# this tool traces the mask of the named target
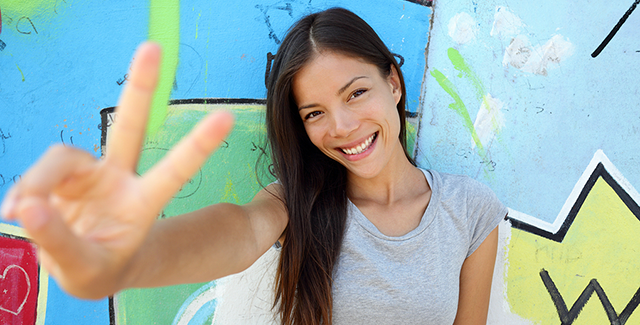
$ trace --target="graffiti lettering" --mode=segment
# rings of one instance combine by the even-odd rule
[[[1,146],[0,156],[4,155],[6,152],[6,145],[5,140],[11,138],[11,134],[7,133],[7,135],[6,136],[1,128],[0,129],[0,148]]]
[[[481,164],[485,164],[487,166],[487,170],[492,172],[495,171],[496,163],[492,160],[487,159],[480,162]]]
[[[391,53],[392,55],[400,60],[398,63],[399,66],[402,67],[404,63],[404,59],[403,56],[399,55],[400,54]]]
[[[597,294],[603,306],[611,325],[624,325],[627,321],[633,312],[640,303],[640,288],[639,288],[622,312],[618,315],[605,293],[605,292],[596,279],[592,279],[574,303],[569,311],[563,298],[549,274],[545,269],[541,269],[540,275],[544,284],[552,299],[558,313],[562,325],[569,325],[574,322],[594,292]]]
[[[268,15],[268,10],[272,8],[269,6],[255,5],[255,8],[259,9],[263,14],[264,18],[264,21],[269,31],[269,38],[273,39],[276,44],[280,44],[281,42],[271,24],[270,17],[269,13]],[[288,11],[289,15],[292,16],[292,8],[290,3],[287,3],[285,7],[274,7],[274,9],[276,9]]]
[[[58,7],[59,0],[56,0],[56,2],[54,6],[54,11],[57,15],[58,14],[57,9],[57,5]],[[66,0],[61,0],[65,3],[67,3]]]
[[[255,152],[255,151],[259,149],[262,153],[262,154],[267,155],[267,154],[264,148],[260,146],[256,145],[252,140],[251,145],[252,143],[252,148],[250,150]]]
[[[6,185],[10,185],[7,183],[11,182],[14,184],[21,180],[21,175],[15,175],[11,177],[6,177],[2,174],[0,174],[0,188],[2,188]]]
[[[0,42],[0,51],[3,51],[6,47],[6,43],[4,43],[1,39]]]
[[[117,81],[116,82],[119,86],[123,85],[127,80],[128,82],[128,74],[125,74],[123,78],[121,78]]]
[[[203,173],[201,167],[196,174],[186,182],[182,185],[178,192],[172,197],[175,199],[182,199],[190,197],[193,195],[201,188],[203,180]],[[142,149],[141,153],[143,156],[143,160],[150,161],[157,161],[164,157],[169,150],[169,149],[158,147],[146,147]],[[146,170],[138,170],[136,173],[141,176]],[[164,219],[164,210],[159,217]]]
[[[597,57],[608,44],[628,18],[635,9],[640,2],[640,0],[635,0],[631,6],[625,13],[615,26],[598,47],[591,55],[593,58]]]
[[[60,138],[63,145],[66,146],[66,145],[63,134],[64,132],[64,130],[61,130],[60,134]],[[73,145],[74,145],[73,140],[73,136],[70,136],[69,139],[70,144]]]
[[[39,33],[38,32],[35,26],[29,17],[24,16],[20,18],[16,24],[16,29],[19,33],[24,34],[31,34],[32,32],[33,31],[28,31],[22,28],[21,29],[21,25],[26,25],[27,29],[30,24],[31,28],[37,35]],[[29,25],[27,25],[27,22],[28,22]]]

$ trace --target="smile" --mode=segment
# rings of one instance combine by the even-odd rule
[[[345,154],[350,155],[356,155],[361,153],[365,151],[369,148],[376,138],[378,133],[377,131],[362,143],[352,148],[341,148],[341,149]]]

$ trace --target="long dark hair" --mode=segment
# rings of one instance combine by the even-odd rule
[[[398,73],[402,89],[402,96],[397,106],[401,123],[399,139],[406,149],[405,106],[406,95],[404,81],[398,63],[378,36],[366,22],[350,11],[339,8],[331,9],[306,16],[292,26],[276,54],[267,83],[266,126],[274,172],[283,187],[283,198],[288,211],[289,221],[284,233],[284,241],[276,279],[276,297],[275,302],[284,325],[301,324],[332,324],[332,273],[337,262],[345,229],[347,214],[347,172],[345,167],[325,155],[314,146],[307,135],[292,94],[292,81],[296,73],[320,51],[330,51],[361,59],[378,67],[383,77],[389,77],[393,65]]]

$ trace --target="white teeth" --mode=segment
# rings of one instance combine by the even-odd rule
[[[353,148],[345,149],[341,149],[345,154],[352,155],[359,154],[363,152],[367,149],[368,149],[372,142],[375,136],[375,134],[374,134],[368,138],[364,143],[360,144]]]

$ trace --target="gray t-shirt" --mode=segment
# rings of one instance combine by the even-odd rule
[[[333,295],[333,320],[335,325],[360,324],[452,324],[456,315],[459,291],[459,279],[461,267],[465,259],[470,256],[505,216],[508,210],[487,186],[468,177],[422,170],[432,190],[431,200],[417,228],[400,237],[391,237],[383,234],[350,202],[345,236],[338,263],[334,272]]]

